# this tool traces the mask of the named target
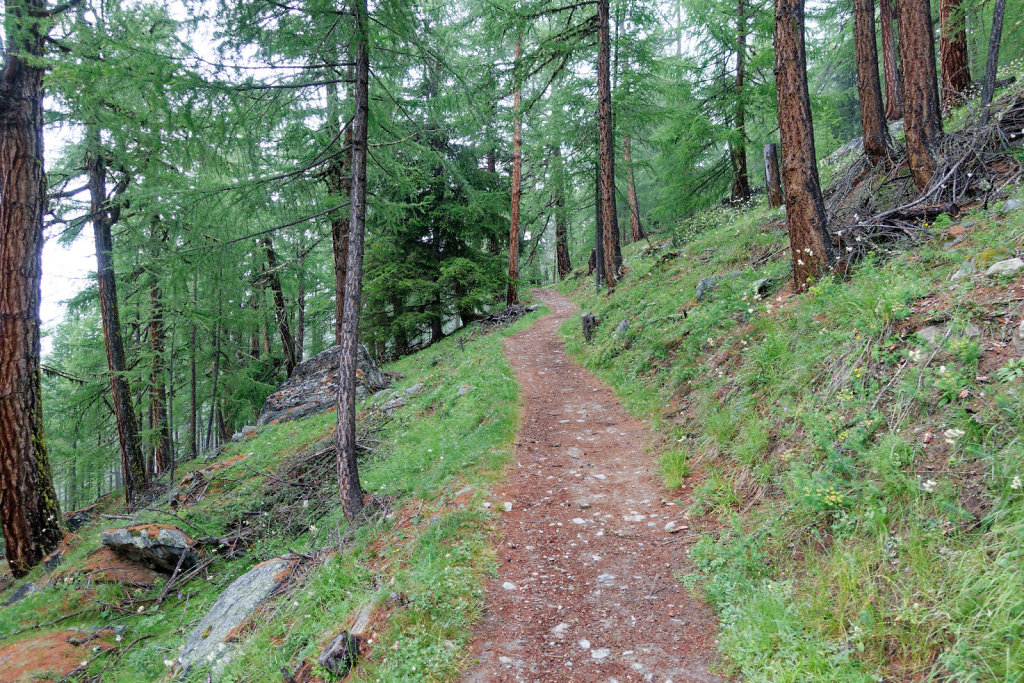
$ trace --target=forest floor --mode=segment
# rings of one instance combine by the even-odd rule
[[[465,681],[575,680],[586,681],[720,681],[708,671],[715,657],[715,616],[676,576],[689,570],[688,547],[698,536],[689,532],[683,500],[672,500],[659,479],[651,449],[660,439],[644,422],[629,416],[606,384],[567,357],[557,329],[578,310],[570,300],[548,289],[534,292],[553,311],[531,327],[504,340],[505,353],[521,387],[522,416],[512,464],[503,483],[493,493],[507,512],[501,516],[496,543],[499,571],[487,586],[486,613],[472,644],[477,662]]]

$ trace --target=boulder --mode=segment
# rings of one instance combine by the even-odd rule
[[[223,670],[229,661],[232,653],[231,641],[239,628],[253,615],[257,608],[273,596],[288,577],[291,561],[287,558],[275,558],[258,565],[232,582],[221,594],[199,624],[191,631],[178,657],[178,664],[184,672],[197,665],[212,664],[215,674]]]
[[[736,278],[742,276],[743,272],[734,272],[721,275],[715,275],[703,278],[698,284],[696,288],[696,294],[698,301],[703,301],[709,292],[719,285],[723,280]]]
[[[942,340],[942,335],[946,333],[946,328],[943,326],[928,326],[917,331],[916,335],[933,347],[938,345]]]
[[[287,421],[324,412],[336,406],[337,399],[337,378],[340,360],[340,346],[334,346],[295,367],[291,377],[266,399],[257,421],[259,426],[274,422]],[[370,357],[366,348],[360,344],[357,361],[357,400],[377,392],[389,386],[389,379]]]
[[[618,325],[615,330],[613,334],[616,338],[620,337],[629,329],[630,325],[629,319],[623,319]]]
[[[176,528],[153,524],[107,530],[102,533],[101,542],[122,556],[152,568],[172,572],[179,566],[182,572],[195,566],[201,560],[201,555],[194,549],[192,540],[183,532]]]
[[[1024,200],[1017,198],[1009,199],[1004,203],[1002,210],[1005,213],[1009,213],[1021,209],[1024,204]]]
[[[1012,258],[997,262],[990,266],[986,271],[986,275],[991,276],[995,276],[1014,275],[1024,268],[1024,260],[1017,258]]]
[[[240,431],[232,435],[231,442],[239,442],[245,440],[256,434],[257,426],[248,425],[244,425]]]
[[[3,604],[6,606],[12,605],[41,590],[37,585],[31,582],[26,582],[17,588],[8,598]]]

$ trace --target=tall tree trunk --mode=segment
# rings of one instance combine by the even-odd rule
[[[595,283],[596,289],[600,290],[603,283],[604,273],[604,228],[602,207],[603,207],[601,187],[601,168],[600,163],[595,157],[595,246],[592,252],[592,259],[594,263]]]
[[[783,156],[782,175],[785,188],[787,220],[794,266],[794,291],[803,292],[811,279],[823,275],[835,258],[835,247],[826,227],[826,214],[819,181],[814,144],[813,128],[806,73],[806,58],[804,38],[804,0],[776,0],[774,37],[776,78],[778,91],[778,115]]]
[[[349,220],[350,208],[342,208],[331,215],[332,241],[332,249],[335,278],[335,329],[336,345],[341,343],[341,321],[343,313],[349,229]],[[348,125],[344,132],[344,151],[341,156],[332,158],[328,166],[325,178],[329,192],[341,201],[349,201],[351,196],[352,126]],[[336,140],[342,137],[340,107],[336,84],[329,84],[327,88],[328,100],[328,124],[332,139]]]
[[[521,96],[521,85],[517,85],[514,95],[513,111],[513,149],[511,191],[511,215],[509,239],[509,256],[508,285],[506,303],[510,306],[518,302],[517,282],[518,278],[519,226],[520,221],[522,146],[521,136],[522,132],[520,116]],[[517,70],[521,54],[521,43],[517,40],[515,45],[514,60]],[[519,78],[519,73],[514,77]]]
[[[993,12],[992,26],[988,50],[986,72],[983,88],[981,106],[983,110],[982,123],[987,124],[990,117],[990,107],[994,93],[998,61],[998,56],[1004,19],[1005,7],[1005,0],[996,0]]]
[[[165,333],[163,317],[162,294],[155,277],[150,287],[151,315],[149,324],[150,350],[153,356],[150,377],[150,398],[151,418],[155,432],[154,439],[154,471],[158,476],[170,468],[173,454],[167,407],[166,384],[164,374]]]
[[[40,0],[7,0],[4,27],[9,49],[0,76],[0,321],[0,519],[8,561],[15,577],[23,576],[61,541],[59,502],[54,488],[43,432],[40,368],[40,326],[41,268],[46,190],[43,169],[43,68],[39,61],[43,50],[43,29],[38,18],[45,15],[47,5]]]
[[[286,374],[290,377],[294,370],[296,363],[295,346],[289,323],[289,318],[280,277],[277,270],[276,255],[271,236],[267,235],[264,239],[264,244],[268,266],[268,283],[271,288],[274,297],[276,318],[286,366]]]
[[[556,271],[559,280],[563,280],[571,271],[570,255],[568,245],[568,233],[565,212],[565,188],[564,165],[561,150],[561,144],[557,143],[551,148],[554,161],[554,179],[556,196],[555,200],[556,240],[555,248],[556,254]]]
[[[607,288],[614,288],[617,276],[619,231],[615,206],[614,163],[614,138],[613,133],[610,72],[610,51],[609,0],[597,0],[598,10],[598,50],[597,73],[599,158],[601,202],[600,207],[603,232],[602,239],[604,278]]]
[[[194,318],[190,323],[190,337],[189,352],[190,374],[189,417],[188,423],[189,439],[187,453],[190,460],[196,459],[198,452],[198,411],[197,388],[197,360],[196,356],[197,346],[197,326]],[[197,308],[198,289],[197,274],[193,275],[193,311]]]
[[[888,159],[891,144],[884,111],[879,75],[874,16],[874,0],[854,0],[854,27],[857,69],[857,87],[860,100],[860,110],[865,153],[872,164],[876,165]]]
[[[366,30],[367,0],[357,0],[354,4],[356,28],[354,99],[350,228],[346,274],[338,389],[336,448],[340,501],[347,520],[352,524],[363,509],[362,493],[356,456],[356,378],[358,347],[358,328],[361,298],[366,208],[366,181],[369,63]]]
[[[902,75],[897,62],[897,53],[893,28],[894,16],[892,6],[893,0],[880,0],[880,30],[882,45],[883,67],[885,86],[885,111],[887,120],[894,121],[901,119],[903,115]]]
[[[109,206],[106,189],[106,168],[101,156],[99,131],[93,127],[87,133],[88,148],[86,158],[97,263],[97,276],[104,341],[110,375],[112,400],[121,451],[122,470],[124,474],[126,502],[132,504],[149,484],[149,472],[140,446],[136,418],[132,405],[130,389],[123,375],[126,366],[112,257],[112,243],[111,228],[117,217],[118,208]]]
[[[642,227],[641,223],[631,156],[631,136],[625,135],[623,139],[623,157],[626,166],[627,198],[630,210],[630,216],[631,232],[633,241],[638,241],[645,238],[646,234]]]
[[[303,362],[305,335],[305,315],[306,301],[305,278],[305,261],[306,251],[303,238],[303,244],[300,244],[298,271],[298,294],[296,303],[297,309],[297,316],[295,340],[295,359],[297,364]]]
[[[222,289],[218,288],[218,308],[217,321],[214,325],[213,332],[214,344],[214,356],[212,372],[212,385],[210,406],[206,431],[206,450],[208,451],[214,447],[214,416],[218,402],[218,390],[220,370],[221,350],[221,330],[223,295]]]
[[[910,166],[915,183],[919,189],[924,189],[930,180],[936,167],[931,148],[942,134],[933,39],[933,30],[928,0],[897,0],[900,52],[903,57],[905,134]]]
[[[749,177],[747,167],[746,151],[744,91],[747,30],[745,0],[738,0],[737,13],[736,79],[735,86],[736,104],[734,121],[737,140],[729,144],[734,174],[731,196],[733,201],[746,201],[750,195]]]
[[[500,244],[499,235],[495,232],[488,233],[488,252],[495,256],[500,255]],[[496,157],[495,150],[491,149],[486,154],[487,171],[493,175],[496,175]]]
[[[941,87],[941,105],[943,110],[952,109],[963,102],[971,82],[965,16],[961,0],[940,0],[940,37]]]
[[[766,182],[766,193],[768,197],[770,208],[776,208],[783,205],[783,198],[778,158],[777,145],[773,143],[764,144],[763,150]]]

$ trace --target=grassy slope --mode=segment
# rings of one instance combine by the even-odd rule
[[[123,594],[119,586],[92,584],[95,600],[84,596],[85,579],[75,572],[99,543],[100,532],[118,523],[103,519],[86,526],[74,536],[57,584],[0,612],[0,645],[49,630],[79,628],[91,630],[114,622],[127,624],[124,645],[144,636],[146,640],[118,658],[102,655],[88,667],[90,675],[107,668],[103,681],[157,680],[166,673],[193,624],[197,623],[224,587],[259,561],[291,551],[325,556],[344,534],[351,543],[349,549],[303,571],[303,579],[264,612],[234,657],[225,680],[279,680],[282,665],[293,671],[304,658],[315,659],[323,645],[347,625],[355,610],[370,601],[380,606],[392,592],[403,595],[408,604],[390,606],[369,655],[357,671],[358,680],[446,680],[463,664],[470,628],[482,608],[482,578],[493,566],[486,539],[488,516],[479,502],[507,459],[518,419],[518,388],[502,352],[502,338],[532,323],[540,311],[502,332],[484,335],[462,332],[389,368],[406,376],[396,390],[420,383],[425,387],[382,428],[380,453],[363,465],[362,478],[367,491],[392,498],[393,515],[348,534],[339,509],[321,518],[304,520],[297,500],[288,516],[302,524],[303,533],[285,532],[279,520],[267,520],[268,534],[241,559],[216,561],[207,580],[196,578],[156,609],[150,601],[130,605],[123,611],[103,606],[156,597],[162,587]],[[194,537],[222,535],[230,522],[267,499],[266,479],[256,472],[272,472],[284,459],[313,447],[333,430],[334,412],[298,421],[269,426],[244,444],[231,444],[217,459],[252,452],[248,458],[217,473],[217,482],[200,502],[181,511],[179,520],[163,512],[143,512],[139,520],[176,524]],[[85,611],[56,625],[11,638],[17,630],[80,611]],[[45,584],[48,579],[39,568],[26,579]],[[185,680],[204,680],[205,672],[196,668]],[[107,500],[103,512],[116,512],[116,502]],[[390,397],[390,390],[372,399],[377,405]],[[187,470],[209,466],[204,462],[190,464]],[[464,384],[472,388],[461,397],[457,393]]]
[[[665,481],[692,493],[691,516],[716,519],[725,531],[707,535],[691,551],[700,573],[681,579],[702,588],[721,616],[721,647],[731,671],[756,681],[980,680],[1024,680],[1024,488],[1024,392],[1019,348],[1010,343],[1021,320],[1024,277],[948,280],[967,257],[983,264],[1021,252],[1024,211],[1008,216],[980,210],[954,221],[941,216],[933,227],[934,237],[922,246],[859,263],[847,282],[825,279],[804,296],[755,299],[751,284],[760,277],[785,276],[789,252],[768,258],[766,265],[724,282],[702,303],[695,302],[694,287],[705,276],[739,270],[787,245],[779,214],[756,208],[737,212],[719,210],[694,218],[688,226],[697,233],[674,258],[640,257],[637,244],[627,250],[627,264],[633,270],[612,296],[594,295],[590,281],[574,280],[562,286],[602,321],[594,341],[583,344],[577,320],[562,328],[570,351],[616,387],[630,411],[651,419],[678,447],[661,459]],[[951,331],[937,351],[914,332],[945,323]],[[623,318],[632,322],[625,335],[612,332]]]

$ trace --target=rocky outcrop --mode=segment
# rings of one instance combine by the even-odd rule
[[[230,660],[233,648],[232,643],[240,629],[264,602],[271,598],[288,578],[292,562],[288,557],[272,559],[258,565],[234,581],[222,592],[209,611],[189,635],[178,657],[178,665],[185,671],[195,666],[211,665],[214,673],[219,674]]]
[[[101,538],[101,543],[122,556],[151,568],[171,572],[178,568],[182,571],[192,568],[200,561],[201,556],[193,547],[193,542],[186,534],[177,528],[154,524],[148,524],[104,531]]]
[[[337,379],[340,360],[340,347],[334,346],[298,365],[289,379],[267,398],[258,418],[258,425],[287,421],[324,412],[334,407],[337,401]],[[360,345],[357,363],[357,399],[384,389],[389,385],[388,376],[379,369],[364,346]]]

